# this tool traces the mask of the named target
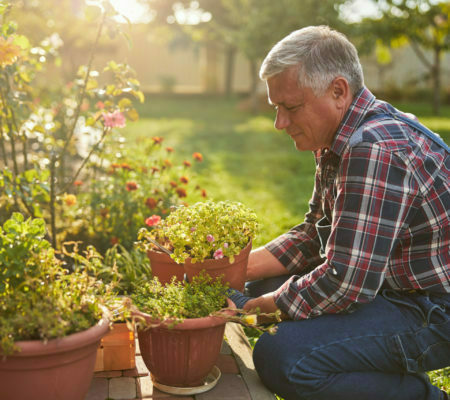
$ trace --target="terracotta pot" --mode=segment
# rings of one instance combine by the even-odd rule
[[[184,270],[182,264],[178,264],[167,254],[161,252],[149,251],[148,250],[147,255],[150,261],[150,264],[153,276],[157,276],[159,280],[162,284],[169,283],[174,275],[178,281],[184,281]]]
[[[224,274],[223,281],[229,283],[231,288],[233,288],[242,292],[245,284],[248,259],[252,246],[252,241],[250,241],[246,247],[236,256],[232,265],[229,261],[229,258],[225,257],[221,259],[207,259],[202,262],[195,263],[191,263],[188,258],[183,266],[189,280],[190,281],[204,269],[211,277],[216,278]]]
[[[219,356],[223,338],[226,320],[217,316],[207,316],[209,317],[187,319],[171,328],[164,324],[157,327],[144,330],[138,330],[139,345],[142,357],[154,380],[163,385],[178,387],[193,387],[202,385],[205,379],[213,368]],[[136,315],[142,316],[148,321],[154,321],[148,314],[137,312]],[[233,305],[228,299],[228,306]],[[234,314],[230,309],[227,313]]]
[[[0,399],[17,400],[83,400],[88,392],[93,374],[97,348],[101,339],[109,331],[109,325],[106,320],[102,320],[92,328],[58,339],[49,340],[46,344],[40,340],[15,342],[21,351],[3,359],[0,352]]]

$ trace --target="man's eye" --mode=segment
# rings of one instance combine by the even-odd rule
[[[296,104],[298,105],[290,106],[288,107],[287,105],[286,108],[288,111],[293,111],[299,108],[300,108],[301,104]]]

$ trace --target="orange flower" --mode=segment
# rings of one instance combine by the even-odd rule
[[[13,36],[6,39],[4,37],[0,37],[0,66],[3,67],[13,64],[17,59],[20,55],[21,48],[17,45],[13,43]]]
[[[111,245],[115,245],[119,243],[119,239],[116,237],[112,237],[110,240]]]
[[[147,173],[148,172],[148,168],[144,166],[141,166],[140,169],[142,173]]]
[[[83,185],[83,182],[80,180],[75,180],[73,184],[75,185],[73,186],[79,186]]]
[[[190,164],[192,163],[186,160],[184,161],[183,162],[184,166],[189,167],[191,167],[192,164]]]
[[[151,167],[152,173],[153,175],[154,173],[159,171],[160,169],[158,167],[154,166]]]
[[[164,139],[161,137],[155,136],[157,137],[152,137],[152,139],[155,145],[156,144],[161,144]]]
[[[116,163],[112,163],[111,166],[111,168],[115,169],[120,167],[120,164]]]
[[[66,194],[64,197],[64,201],[67,206],[72,206],[76,204],[77,200],[76,196],[72,194]]]
[[[150,209],[154,209],[155,208],[157,204],[157,200],[153,198],[147,198],[145,202],[146,206]]]
[[[134,191],[138,189],[138,185],[137,183],[133,181],[130,181],[126,183],[126,190],[129,191]]]
[[[103,109],[105,108],[105,104],[101,101],[98,101],[95,106],[97,106],[95,107],[99,109]]]
[[[176,182],[174,181],[170,181],[170,183],[168,184],[172,185],[170,186],[174,188],[178,186]]]
[[[180,181],[184,184],[187,184],[189,182],[189,178],[185,176],[181,176],[183,177],[180,177]]]
[[[166,147],[166,151],[169,153],[175,152],[174,151],[173,147]]]
[[[89,102],[87,101],[83,101],[83,102],[80,107],[81,112],[82,111],[86,111],[89,110],[90,106]]]
[[[131,166],[127,163],[126,164],[125,162],[121,164],[121,168],[127,170],[132,170]]]
[[[207,197],[207,193],[205,189],[202,189],[201,192],[201,196],[205,198]]]
[[[145,222],[147,226],[154,226],[158,224],[161,220],[161,217],[158,215],[152,215],[152,216],[147,218],[145,221]]]
[[[106,218],[108,216],[109,212],[109,208],[104,208],[100,209],[100,215],[102,218]]]
[[[176,192],[178,196],[178,197],[183,198],[187,196],[187,193],[185,189],[183,188],[178,188],[177,187]]]
[[[171,161],[169,159],[165,159],[164,161],[164,165],[168,167],[171,167],[173,165]]]
[[[196,161],[201,162],[203,161],[203,157],[201,153],[197,152],[194,152],[192,156],[193,156],[193,157]]]

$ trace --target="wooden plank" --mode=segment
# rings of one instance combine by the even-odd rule
[[[252,400],[275,400],[276,396],[265,387],[258,376],[253,363],[252,354],[252,349],[240,324],[233,323],[226,323],[225,333],[228,343],[232,350],[239,367],[242,376],[249,390]]]

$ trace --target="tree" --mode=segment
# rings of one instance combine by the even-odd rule
[[[437,2],[432,0],[372,0],[378,4],[383,17],[376,19],[364,20],[361,25],[365,37],[371,36],[382,39],[384,43],[390,45],[397,44],[409,44],[419,59],[426,68],[431,79],[433,95],[432,99],[433,113],[439,114],[441,100],[440,96],[442,68],[441,63],[442,56],[450,47],[450,4],[446,1]],[[433,54],[430,58],[429,51]]]
[[[153,7],[161,15],[164,20],[173,15],[174,4],[182,4],[188,8],[192,7],[199,8],[211,14],[211,20],[188,29],[199,36],[199,29],[201,29],[203,39],[216,40],[223,44],[228,50],[228,57],[232,57],[237,49],[246,56],[249,62],[251,79],[250,90],[254,111],[257,106],[257,88],[259,63],[276,42],[292,31],[313,24],[326,24],[339,29],[343,26],[339,19],[339,5],[345,2],[345,0],[323,0],[319,2],[315,0],[280,0],[276,2],[272,0],[200,0],[195,2],[187,0],[182,1],[170,0],[150,0]],[[227,76],[230,77],[232,61],[228,58]]]

